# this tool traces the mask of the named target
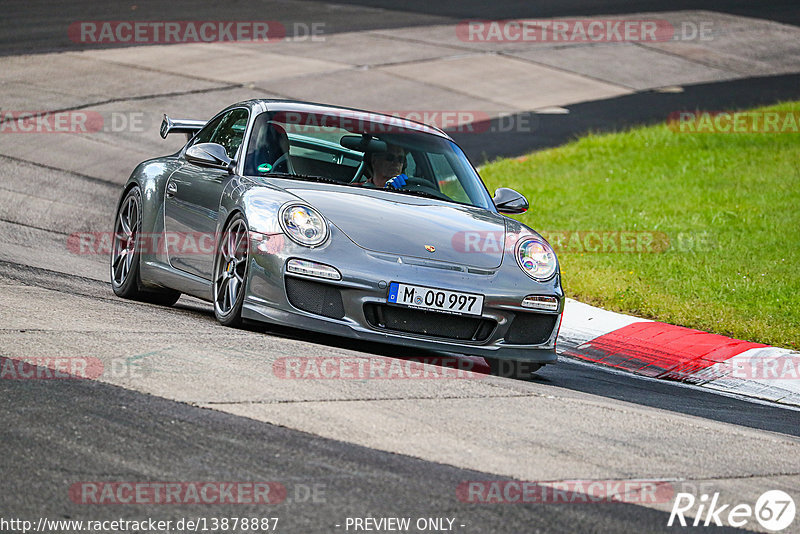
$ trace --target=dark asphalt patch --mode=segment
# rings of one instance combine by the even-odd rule
[[[460,502],[456,492],[464,481],[499,480],[503,477],[457,468],[325,439],[298,431],[199,408],[87,380],[40,381],[32,380],[1,380],[0,395],[4,418],[0,433],[3,450],[0,461],[4,485],[0,503],[4,518],[109,520],[153,518],[159,520],[206,517],[279,517],[279,532],[342,532],[347,517],[455,518],[456,532],[665,532],[669,514],[634,505],[618,503],[569,504],[476,504]],[[287,499],[279,504],[200,505],[196,504],[77,504],[74,500],[76,483],[113,482],[269,482],[284,485]]]
[[[527,112],[495,119],[488,124],[473,125],[474,130],[482,133],[454,132],[450,134],[475,164],[479,165],[500,157],[515,157],[537,150],[559,146],[590,132],[614,132],[637,126],[664,123],[673,112],[705,110],[714,111],[748,109],[800,98],[800,74],[789,74],[685,86],[682,93],[664,93],[649,91],[607,99],[565,106],[569,114],[535,114]]]

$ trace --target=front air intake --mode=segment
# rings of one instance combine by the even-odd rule
[[[462,316],[436,312],[371,303],[367,303],[364,307],[364,312],[368,323],[375,328],[453,340],[484,342],[493,332],[497,324],[494,320],[477,317]]]
[[[285,281],[288,300],[292,306],[306,312],[331,318],[340,319],[344,318],[344,307],[340,290],[332,285],[286,276]]]
[[[510,344],[531,345],[536,345],[544,343],[548,341],[556,325],[558,315],[552,314],[526,313],[518,313],[514,318],[505,336],[505,341]]]

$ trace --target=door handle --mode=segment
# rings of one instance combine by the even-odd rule
[[[167,184],[166,192],[166,196],[171,198],[172,197],[177,193],[177,185],[175,182],[171,181]]]

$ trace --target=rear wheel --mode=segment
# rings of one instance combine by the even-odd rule
[[[140,273],[140,245],[139,240],[142,224],[142,202],[141,191],[138,186],[134,186],[128,192],[120,205],[114,220],[114,231],[111,254],[110,271],[113,292],[119,297],[170,306],[176,302],[180,296],[180,292],[166,288],[160,289],[144,289],[141,284]]]
[[[543,364],[528,361],[508,360],[493,358],[485,358],[490,367],[491,374],[495,376],[525,380],[531,379],[534,373],[543,367]]]
[[[242,323],[241,315],[247,277],[249,254],[249,230],[244,216],[236,213],[227,224],[217,247],[215,259],[213,292],[215,316],[220,323],[226,326],[239,327]]]

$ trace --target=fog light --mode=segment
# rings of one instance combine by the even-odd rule
[[[341,280],[341,274],[337,269],[331,266],[305,260],[295,259],[290,259],[287,264],[287,272],[328,279],[333,280]]]
[[[557,311],[560,303],[556,297],[531,295],[524,298],[521,304],[522,307],[549,311]]]

